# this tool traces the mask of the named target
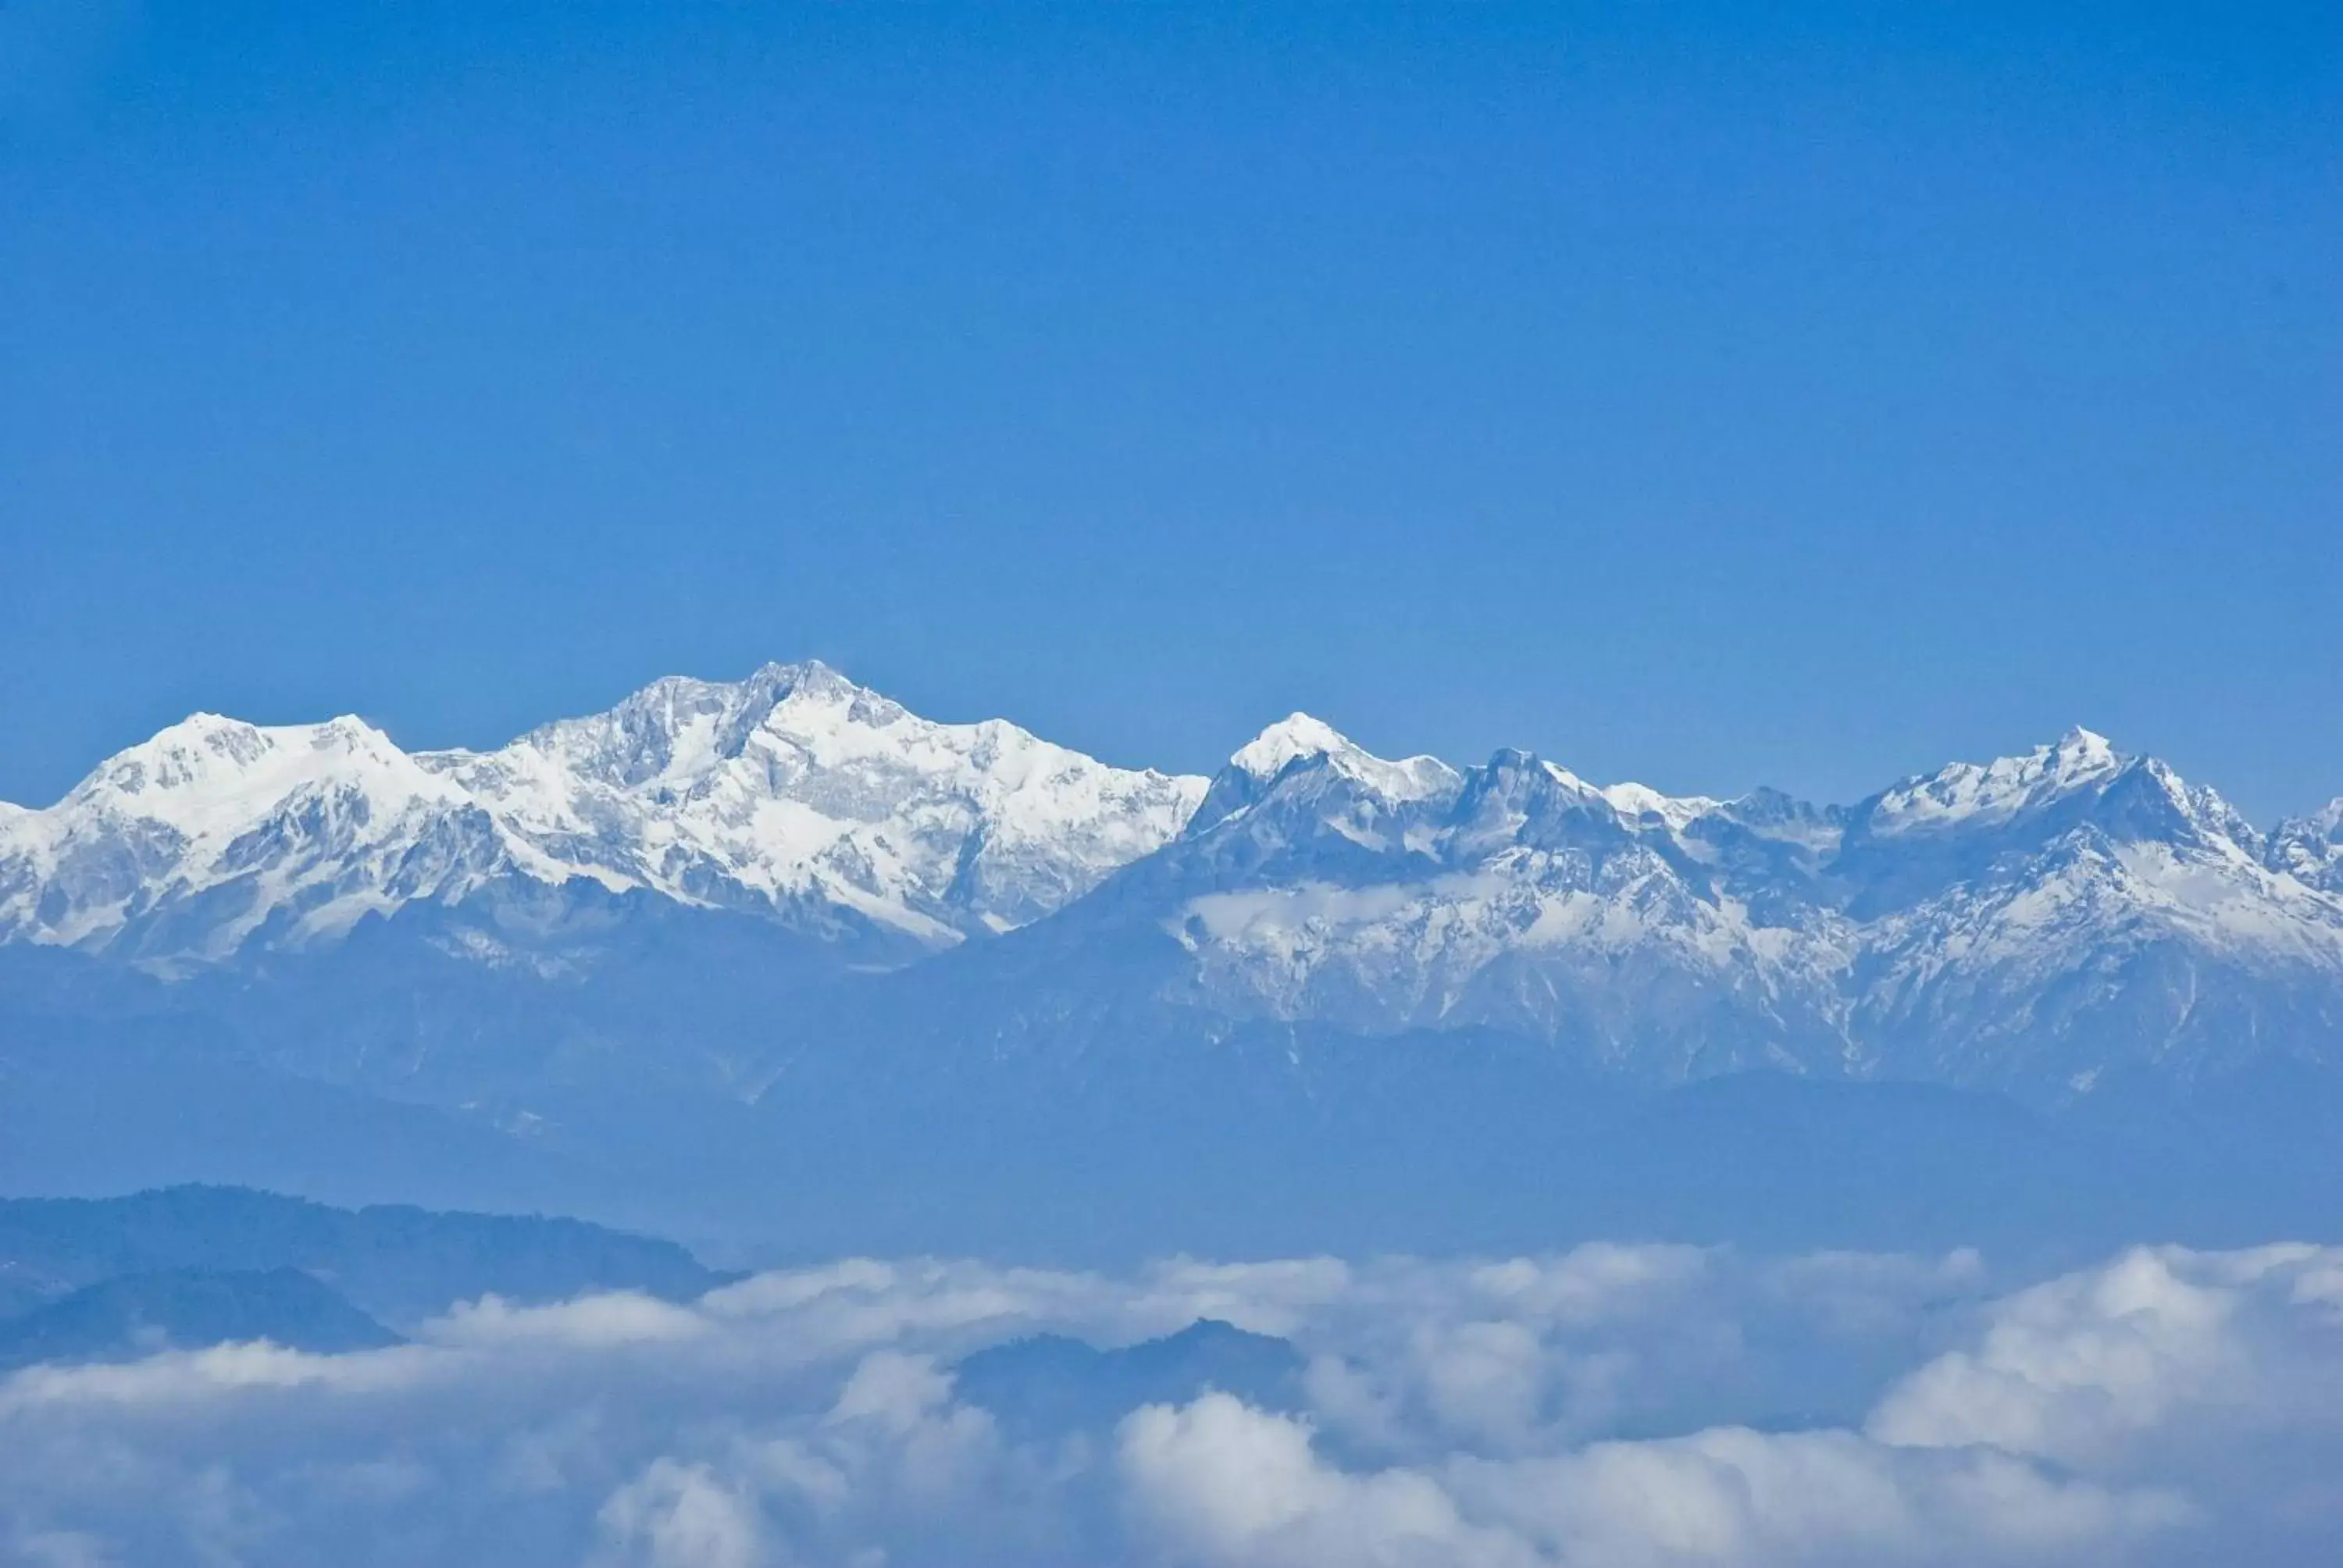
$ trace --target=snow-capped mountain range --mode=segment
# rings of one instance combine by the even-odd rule
[[[663,678],[602,715],[552,723],[494,752],[405,752],[359,719],[268,729],[201,713],[111,759],[53,809],[0,815],[0,939],[89,947],[168,970],[228,960],[253,943],[300,948],[334,940],[362,919],[419,902],[458,903],[502,879],[648,890],[687,906],[750,911],[818,937],[894,936],[912,952],[1031,921],[1174,837],[1201,798],[1205,780],[1112,769],[1003,722],[931,724],[817,663],[769,666],[738,684]]]
[[[2053,1081],[2083,1091],[2110,1067],[2159,1067],[2192,1074],[2268,1048],[2343,1062],[2343,897],[2332,809],[2264,837],[2216,794],[2079,729],[2026,755],[1907,779],[1851,808],[1815,807],[1764,789],[1733,801],[1664,797],[1637,785],[1595,787],[1555,764],[1510,750],[1462,772],[1426,759],[1385,764],[1299,716],[1241,753],[1182,837],[1119,880],[1158,885],[1212,1006],[1335,1022],[1358,1031],[1481,1026],[1569,1043],[1594,1061],[1669,1081],[1761,1065],[1807,1072],[1997,1083]]]
[[[2085,1093],[2108,1070],[2144,1069],[2193,1079],[2270,1053],[2343,1070],[2343,802],[2262,833],[2212,791],[2079,729],[2027,754],[1905,780],[1852,807],[1816,807],[1766,789],[1728,801],[1591,783],[1549,761],[1509,749],[1475,767],[1376,757],[1299,713],[1248,741],[1212,779],[1115,769],[1002,723],[933,724],[813,663],[768,667],[740,683],[663,679],[602,715],[553,723],[493,752],[407,752],[358,719],[267,729],[201,714],[110,759],[53,808],[0,807],[0,943],[71,950],[177,982],[269,960],[271,974],[335,950],[372,920],[395,929],[427,910],[465,940],[440,943],[457,962],[500,952],[495,909],[566,890],[739,921],[937,989],[936,1013],[970,1030],[1004,1030],[918,960],[953,949],[960,980],[992,963],[1041,966],[1055,993],[1144,989],[1117,1002],[1177,1018],[1298,1024],[1362,1037],[1474,1029],[1548,1042],[1594,1064],[1665,1082],[1748,1066]]]

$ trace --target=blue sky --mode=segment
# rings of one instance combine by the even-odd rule
[[[1119,762],[1206,769],[1264,721],[1303,706],[1385,752],[1533,747],[1591,776],[1726,794],[1762,781],[1839,799],[1952,757],[1992,755],[2086,722],[2220,785],[2263,821],[2343,790],[2343,23],[2331,6],[938,8],[92,5],[15,0],[0,33],[0,798],[45,804],[104,754],[197,707],[280,721],[357,710],[410,746],[489,742],[674,671],[732,677],[766,658],[819,655],[940,719],[1001,714]]]

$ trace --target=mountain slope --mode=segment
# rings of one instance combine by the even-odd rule
[[[0,1319],[0,1372],[38,1363],[136,1359],[166,1349],[193,1349],[225,1343],[265,1341],[287,1348],[328,1354],[380,1348],[401,1341],[314,1277],[297,1269],[282,1267],[265,1271],[176,1270],[120,1276],[87,1286],[14,1319]]]
[[[166,1282],[199,1275],[211,1280],[281,1281],[285,1275],[322,1282],[362,1312],[388,1323],[409,1324],[491,1292],[519,1303],[558,1301],[591,1291],[629,1290],[669,1299],[690,1299],[724,1282],[679,1245],[570,1220],[436,1211],[399,1205],[342,1209],[262,1191],[216,1186],[182,1186],[104,1199],[0,1199],[0,1321],[114,1280]],[[117,1306],[147,1299],[144,1285],[116,1299]],[[265,1289],[258,1299],[300,1300]],[[225,1298],[246,1299],[251,1292],[226,1288]],[[178,1293],[165,1284],[160,1300]]]
[[[1242,1331],[1218,1320],[1203,1319],[1171,1335],[1106,1351],[1062,1335],[1042,1335],[992,1346],[962,1358],[953,1368],[955,1396],[986,1410],[1019,1441],[1048,1440],[1083,1431],[1103,1433],[1131,1411],[1146,1404],[1183,1405],[1213,1390],[1236,1394],[1259,1409],[1298,1409],[1305,1360],[1287,1341]]]

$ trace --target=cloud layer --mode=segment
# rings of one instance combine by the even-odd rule
[[[2048,1279],[2006,1278],[1977,1255],[1758,1258],[1685,1248],[1590,1246],[1557,1257],[1490,1261],[1165,1263],[1130,1278],[927,1261],[860,1261],[756,1276],[683,1307],[622,1293],[526,1310],[491,1300],[456,1308],[401,1348],[329,1357],[246,1344],[105,1366],[34,1368],[0,1383],[0,1563],[358,1564],[434,1562],[743,1568],[769,1564],[1073,1563],[1445,1565],[2313,1563],[2343,1555],[2343,1251],[2291,1246],[2224,1254],[2144,1249]],[[1308,1366],[1292,1397],[1260,1402],[1209,1387],[1090,1427],[1018,1436],[955,1390],[952,1365],[969,1351],[1046,1332],[1127,1345],[1203,1318],[1290,1340]]]

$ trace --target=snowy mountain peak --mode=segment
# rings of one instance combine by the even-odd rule
[[[429,791],[428,784],[388,737],[363,720],[348,715],[316,724],[265,727],[200,712],[110,758],[77,786],[58,809],[110,811],[165,823],[186,832],[232,826],[265,809],[303,783],[376,784],[394,776],[399,788]]]
[[[2338,797],[2306,817],[2288,819],[2280,829],[2288,834],[2318,839],[2343,847],[2343,797]]]
[[[1319,720],[1298,712],[1266,730],[1232,758],[1232,769],[1264,783],[1273,780],[1295,761],[1322,758],[1332,771],[1395,800],[1418,800],[1453,791],[1462,778],[1457,770],[1435,758],[1423,754],[1393,761],[1373,754]]]
[[[2069,728],[2046,749],[2069,768],[2099,769],[2119,761],[2120,755],[2107,737],[2080,724]]]
[[[882,726],[915,717],[892,699],[860,684],[817,658],[791,664],[768,663],[743,684],[750,689],[770,691],[775,707],[792,706],[801,709],[817,708],[840,711],[860,722]]]
[[[291,943],[345,930],[366,912],[475,882],[505,864],[503,849],[458,789],[411,759],[372,725],[348,716],[317,724],[264,727],[200,712],[110,758],[54,808],[0,818],[0,938],[116,949],[162,970],[226,957],[256,932],[273,929]]]
[[[2339,797],[2308,816],[2283,821],[2268,837],[2268,861],[2272,869],[2290,875],[2308,886],[2343,896],[2343,797]]]
[[[1113,769],[1000,720],[954,725],[927,720],[819,662],[767,665],[739,683],[663,679],[603,714],[548,725],[498,752],[443,761],[527,843],[555,861],[690,902],[801,913],[823,932],[857,921],[928,949],[1035,920],[1180,831],[1203,793],[1205,780]]]
[[[877,695],[854,682],[838,669],[817,658],[791,662],[769,661],[751,675],[747,684],[805,691],[825,695],[860,696]]]
[[[1699,818],[1718,810],[1725,802],[1706,796],[1671,797],[1647,786],[1630,781],[1605,787],[1599,791],[1604,799],[1624,818],[1634,822],[1654,818],[1672,831],[1679,831]]]
[[[1365,755],[1353,742],[1323,721],[1298,710],[1264,729],[1230,758],[1230,766],[1264,782],[1273,779],[1296,759],[1321,755],[1333,757],[1354,753]]]
[[[1381,842],[1394,814],[1453,796],[1463,778],[1455,769],[1428,755],[1393,761],[1376,757],[1320,720],[1300,711],[1270,727],[1232,756],[1230,764],[1216,776],[1188,823],[1184,837],[1193,839],[1214,832],[1237,817],[1248,819],[1246,832],[1267,841],[1299,843],[1325,829],[1355,842]]]
[[[1476,799],[1496,795],[1520,800],[1532,792],[1542,792],[1568,803],[1573,808],[1612,813],[1630,827],[1657,826],[1670,832],[1680,831],[1693,821],[1719,809],[1725,803],[1707,797],[1670,797],[1646,785],[1632,782],[1598,786],[1563,765],[1514,748],[1499,748],[1468,787]]]
[[[1875,798],[1867,815],[1866,830],[1875,837],[1996,826],[2075,793],[2107,783],[2131,761],[2097,733],[2077,726],[2053,743],[1984,764],[1955,763],[1933,774],[1908,779]]]
[[[560,759],[564,765],[627,789],[659,780],[689,780],[739,755],[754,733],[772,724],[776,711],[800,716],[818,712],[835,716],[815,725],[825,729],[853,720],[884,725],[907,716],[897,704],[858,686],[819,660],[795,664],[769,663],[736,683],[670,676],[653,682],[603,713],[552,722],[514,743]],[[449,753],[451,766],[472,760],[470,753]]]

